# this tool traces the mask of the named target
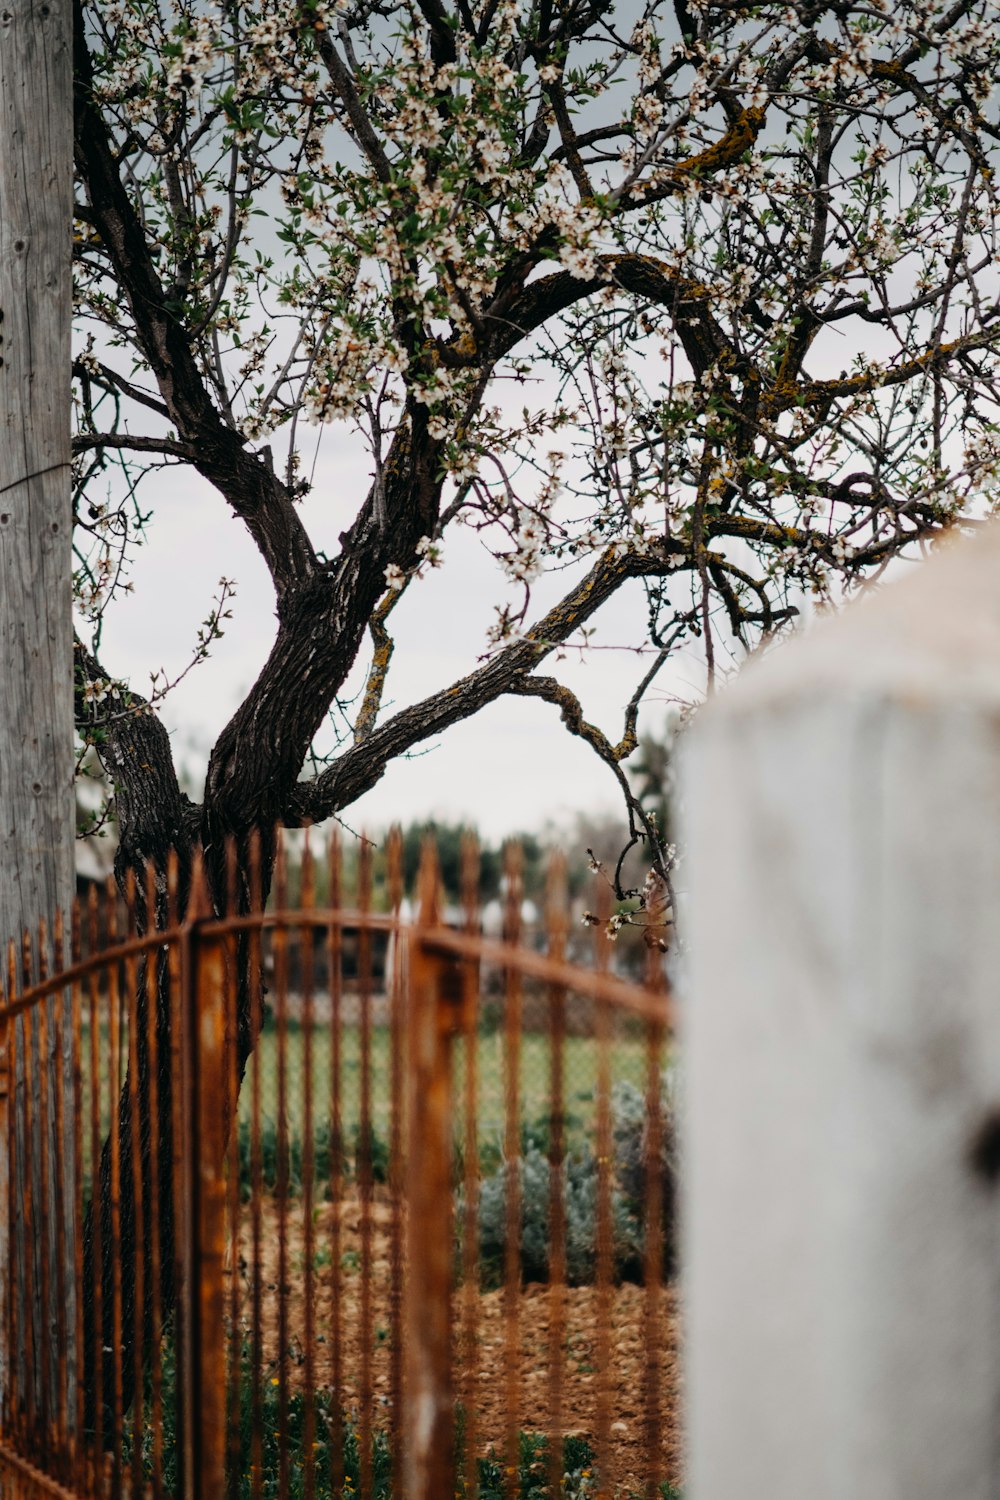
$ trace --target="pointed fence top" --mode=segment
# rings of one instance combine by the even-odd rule
[[[823,620],[753,663],[702,712],[709,715],[750,712],[793,696],[824,696],[832,689],[854,688],[858,695],[906,697],[919,701],[1000,701],[1000,522],[989,523],[973,536],[949,537],[926,562],[914,566],[908,575],[868,589],[834,616]]]
[[[436,844],[432,836],[428,835],[424,840],[418,879],[418,892],[419,922],[421,926],[432,927],[440,924],[441,898],[439,860]]]

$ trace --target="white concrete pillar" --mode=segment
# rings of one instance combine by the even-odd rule
[[[912,573],[752,665],[703,712],[687,746],[683,787],[690,954],[682,1043],[687,1079],[685,1256],[690,1500],[996,1500],[1000,1493],[1000,529],[949,546]]]

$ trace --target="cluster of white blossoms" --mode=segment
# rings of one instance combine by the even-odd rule
[[[505,571],[512,580],[522,584],[530,584],[539,576],[543,568],[544,555],[548,539],[548,529],[540,515],[530,511],[523,511],[519,516],[516,530],[513,535],[514,551],[502,554],[501,558]]]
[[[969,483],[973,489],[992,490],[1000,475],[1000,432],[983,426],[978,432],[969,434],[966,438],[963,455],[963,463]]]
[[[104,676],[95,676],[84,683],[84,703],[102,703],[114,690],[114,682]]]
[[[331,421],[354,416],[363,397],[372,391],[381,371],[403,376],[409,364],[409,357],[404,347],[377,331],[371,332],[365,329],[362,318],[355,323],[342,325],[332,337],[328,335],[315,352],[315,372],[305,391],[302,407],[307,418],[314,421]]]
[[[86,570],[80,569],[73,573],[73,606],[88,620],[95,621],[99,618],[111,593],[118,568],[118,560],[103,542],[96,557],[91,560]]]
[[[216,37],[211,18],[193,15],[177,39],[170,44],[167,54],[166,89],[168,96],[177,97],[183,92],[193,96],[199,92],[213,64],[216,48]]]
[[[443,549],[439,539],[423,536],[417,543],[416,552],[422,563],[431,568],[441,567],[443,560]]]

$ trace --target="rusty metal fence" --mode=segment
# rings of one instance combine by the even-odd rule
[[[501,936],[483,935],[475,847],[466,847],[458,898],[446,909],[432,851],[425,851],[414,919],[404,898],[400,841],[393,838],[378,869],[366,842],[355,853],[350,903],[337,840],[315,860],[307,843],[293,869],[280,849],[266,906],[256,854],[247,869],[228,851],[226,917],[218,917],[196,866],[182,916],[176,876],[128,893],[132,927],[113,888],[10,951],[0,1025],[1,1392],[0,1495],[310,1497],[365,1500],[670,1494],[679,1469],[675,1302],[671,1281],[674,1172],[669,1003],[653,949],[643,985],[616,976],[602,921],[587,965],[569,962],[570,912],[561,865],[552,866],[539,926],[525,931],[517,851],[507,860]]]

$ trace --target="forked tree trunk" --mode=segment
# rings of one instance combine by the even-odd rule
[[[0,942],[38,928],[39,921],[69,910],[73,883],[73,751],[70,448],[72,145],[72,66],[70,0],[8,0],[0,6],[0,707]],[[43,1200],[39,1173],[41,1139],[33,1126],[31,1141],[20,1140],[16,1160],[31,1163],[35,1210],[31,1224],[20,1213],[25,1181],[0,1182],[0,1264],[14,1252],[23,1271],[30,1256],[38,1273],[44,1260],[57,1286],[57,1252],[64,1256],[62,1279],[68,1328],[74,1327],[71,1234],[57,1247],[56,1223],[71,1225],[72,1182],[66,1177],[61,1208],[56,1201],[56,1173],[50,1170]],[[55,1051],[62,1000],[54,1000],[48,1008],[48,1057],[41,1058],[38,1019],[16,1038],[18,1066],[13,1089],[2,1089],[4,1109],[22,1101],[26,1086],[55,1100],[58,1072],[70,1094],[70,1028],[62,1026],[63,1055]],[[34,1368],[21,1368],[21,1389],[37,1412],[56,1410],[55,1370],[43,1392],[38,1354],[53,1331],[44,1327],[38,1295],[29,1314],[33,1327]],[[0,1306],[0,1398],[8,1389],[7,1309]],[[59,1142],[49,1126],[48,1161],[73,1160],[67,1141]],[[75,1374],[71,1348],[66,1380],[71,1389]],[[37,1096],[29,1117],[42,1121]],[[56,1316],[53,1296],[49,1298],[48,1321]],[[24,1109],[16,1111],[23,1137]],[[38,1290],[42,1276],[27,1279]]]

